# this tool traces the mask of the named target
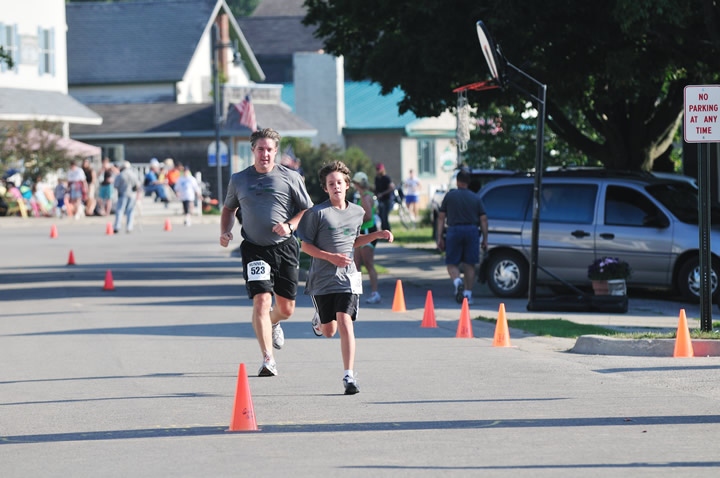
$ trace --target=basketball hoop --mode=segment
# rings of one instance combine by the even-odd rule
[[[471,114],[470,105],[467,98],[467,90],[481,91],[500,87],[491,80],[487,81],[474,83],[456,88],[452,91],[457,93],[457,101],[456,110],[457,118],[456,139],[458,146],[459,152],[466,152],[470,138]]]

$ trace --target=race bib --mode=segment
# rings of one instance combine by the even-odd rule
[[[353,294],[362,295],[362,275],[360,271],[349,274],[351,286],[351,290]]]
[[[270,280],[270,266],[265,262],[261,260],[257,260],[259,261],[254,261],[247,264],[247,269],[248,281],[265,281]]]

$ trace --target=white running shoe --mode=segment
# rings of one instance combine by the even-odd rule
[[[371,304],[376,304],[381,302],[381,298],[380,294],[376,291],[374,291],[366,301],[366,303]]]
[[[474,302],[472,296],[468,294],[468,291],[465,291],[463,296],[466,300],[467,298],[468,305],[472,305]]]
[[[278,375],[276,364],[273,358],[268,356],[265,356],[263,363],[258,372],[258,376],[261,377],[270,376],[274,376]]]
[[[350,395],[359,393],[359,387],[357,381],[355,377],[351,377],[348,375],[346,375],[343,380],[345,390],[344,395]]]
[[[464,296],[464,286],[463,281],[461,278],[457,278],[454,280],[455,294],[456,302],[460,304],[462,304]]]
[[[315,311],[314,315],[311,321],[313,331],[316,336],[322,336],[323,334],[321,326],[321,321],[319,315],[317,311]]]
[[[272,335],[273,347],[276,349],[281,349],[284,344],[284,333],[281,327],[279,322],[272,326]]]

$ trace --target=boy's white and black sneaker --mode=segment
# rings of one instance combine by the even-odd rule
[[[258,372],[258,377],[274,376],[278,375],[276,364],[273,358],[268,356],[265,356],[263,363]]]
[[[284,333],[281,327],[279,322],[272,326],[272,335],[273,347],[276,349],[281,349],[284,344]]]
[[[463,282],[461,278],[457,278],[454,282],[455,290],[455,294],[456,302],[460,304],[462,304],[464,296],[464,287]]]
[[[359,387],[356,378],[346,375],[343,380],[345,390],[344,395],[351,395],[359,393]]]
[[[319,315],[317,311],[315,311],[314,315],[311,321],[313,331],[316,336],[322,336],[323,334],[321,326],[321,321]]]

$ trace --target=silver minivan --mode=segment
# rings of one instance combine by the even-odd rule
[[[685,300],[698,301],[700,286],[698,246],[699,242],[697,188],[687,182],[659,178],[646,173],[571,170],[544,174],[541,191],[538,264],[569,283],[577,285],[589,285],[588,266],[597,258],[605,256],[617,257],[629,263],[633,271],[627,286],[675,289]],[[479,191],[488,215],[489,227],[489,251],[481,269],[481,280],[485,279],[493,293],[500,297],[515,297],[527,294],[531,238],[533,177],[529,174],[495,180]],[[713,300],[717,299],[720,249],[720,230],[713,226],[711,234]],[[538,269],[538,283],[558,284],[553,278]],[[720,224],[720,214],[713,208],[712,224]]]

